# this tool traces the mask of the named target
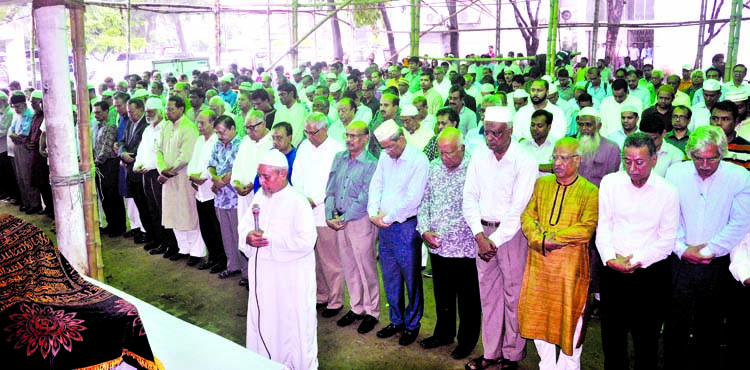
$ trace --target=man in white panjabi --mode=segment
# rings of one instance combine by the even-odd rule
[[[258,231],[255,226],[253,212],[246,212],[239,225],[241,241],[240,249],[244,250],[249,259],[249,294],[247,318],[247,348],[295,370],[306,369],[318,369],[317,350],[316,288],[314,247],[317,237],[313,212],[306,197],[289,186],[287,179],[288,163],[284,154],[275,149],[264,153],[261,157],[257,170],[262,188],[253,198],[253,203],[259,206]]]
[[[240,220],[243,217],[245,212],[250,209],[250,205],[253,195],[254,180],[256,175],[258,159],[263,153],[271,149],[273,145],[270,132],[266,127],[265,116],[263,112],[259,110],[251,110],[247,115],[244,123],[236,123],[237,125],[244,124],[247,135],[242,139],[232,171],[231,184],[235,189],[238,195],[237,213]]]

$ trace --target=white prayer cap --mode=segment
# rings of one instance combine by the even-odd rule
[[[394,71],[398,70],[398,67],[394,65],[393,65],[388,68],[389,73],[390,71]]]
[[[491,106],[486,108],[484,122],[506,123],[510,123],[512,119],[512,114],[511,110],[507,107],[497,106]]]
[[[305,71],[302,75],[302,78],[307,77],[313,78],[312,77],[312,76],[310,72],[309,71]]]
[[[541,78],[541,79],[546,81],[550,84],[554,83],[553,82],[553,80],[551,76],[547,75],[543,75]]]
[[[475,64],[470,64],[467,70],[467,73],[476,73],[476,68]]]
[[[630,104],[622,104],[620,108],[620,112],[632,112],[638,114],[642,113],[637,109],[638,108],[634,105]]]
[[[233,79],[234,81],[234,76],[232,73],[228,73],[221,78],[220,82],[223,82],[232,83]]]
[[[598,118],[600,118],[600,114],[599,113],[595,108],[591,107],[586,107],[582,109],[581,110],[578,115],[579,117],[584,116],[590,116]]]
[[[239,89],[239,90],[244,91],[252,92],[253,90],[253,84],[249,82],[245,81],[244,81],[240,84]]]
[[[266,152],[261,158],[258,165],[265,165],[273,167],[280,168],[288,169],[288,162],[285,155],[275,148],[271,150]]]
[[[725,95],[725,100],[731,101],[736,103],[737,102],[742,102],[748,99],[748,97],[746,93],[742,90],[730,90],[732,91],[728,91]],[[33,93],[32,96],[33,98]]]
[[[295,68],[293,71],[293,74],[301,74],[302,72],[303,71],[299,68]]]
[[[529,94],[523,89],[518,89],[512,93],[514,99],[529,98]]]
[[[131,97],[131,99],[141,98],[148,97],[148,91],[144,89],[136,89],[133,93]]]
[[[688,64],[684,64],[682,67],[683,70],[690,70],[691,72],[692,68],[693,70],[692,65]]]
[[[252,91],[265,89],[261,83],[257,82],[252,84]]]
[[[400,78],[398,82],[398,84],[410,85],[409,80],[408,80],[405,78]]]
[[[676,95],[672,103],[673,106],[676,106],[681,105],[689,107],[691,104],[690,97],[686,94],[678,94],[680,95]]]
[[[341,90],[341,86],[338,82],[334,82],[334,83],[330,85],[329,90],[329,92],[334,93],[332,92],[337,92]]]
[[[454,64],[450,64],[448,71],[449,72],[456,72],[457,74],[458,70],[458,67]]]
[[[706,79],[703,84],[703,90],[706,91],[718,91],[721,89],[721,85],[719,81],[710,79]]]
[[[336,79],[338,78],[336,74],[334,72],[330,72],[326,75],[326,79]]]
[[[310,94],[315,92],[316,87],[314,85],[310,85],[305,89],[305,93],[306,93]]]
[[[404,75],[410,72],[411,71],[407,68],[402,68],[401,70],[401,74]]]
[[[493,85],[488,83],[486,83],[481,85],[481,92],[494,92],[494,90],[495,90]]]
[[[163,109],[163,105],[161,99],[157,98],[149,98],[146,102],[145,106],[145,110],[161,110]]]
[[[548,95],[550,94],[554,94],[558,93],[558,88],[557,83],[551,83],[553,82],[549,83]]]
[[[110,97],[114,95],[115,92],[111,90],[106,90],[102,92],[102,96]]]
[[[9,99],[8,98],[8,97],[4,92],[0,91],[0,99],[5,100]]]
[[[416,107],[413,105],[409,104],[402,107],[401,108],[400,116],[403,117],[413,117],[418,115],[418,111]]]
[[[31,98],[43,99],[43,94],[41,90],[34,90],[31,94]]]
[[[399,127],[395,121],[390,119],[381,124],[375,131],[374,133],[378,141],[382,142],[389,139],[398,133]]]

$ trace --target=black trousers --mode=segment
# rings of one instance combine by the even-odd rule
[[[730,261],[729,255],[717,258],[707,265],[694,265],[680,259],[673,253],[669,258],[672,270],[672,293],[664,329],[665,369],[708,369],[717,368],[716,363],[721,360],[721,328],[725,317],[727,292],[733,280],[728,268]],[[691,341],[691,328],[693,336]]]
[[[208,251],[208,260],[219,262],[219,264],[226,264],[227,259],[223,248],[220,225],[214,207],[214,200],[212,199],[205,202],[201,202],[196,199],[196,204],[201,234]]]
[[[97,167],[99,173],[96,177],[97,189],[104,213],[106,217],[108,226],[109,233],[120,233],[125,231],[126,225],[126,214],[123,197],[120,195],[118,187],[119,169],[119,158],[112,158]]]
[[[7,151],[0,153],[0,175],[3,179],[0,183],[0,192],[2,192],[13,199],[20,200],[21,197],[13,168],[11,159]]]
[[[742,282],[734,281],[729,286],[729,304],[727,305],[726,322],[726,346],[727,344],[726,369],[731,364],[747,364],[747,352],[750,347],[750,317],[748,314],[750,306],[750,287],[745,287]]]
[[[605,357],[604,366],[605,370],[630,370],[628,351],[628,332],[632,333],[636,370],[658,369],[659,336],[664,317],[670,291],[670,268],[668,260],[662,260],[644,269],[638,269],[631,274],[624,274],[607,267],[601,269],[600,291],[601,299],[601,331],[603,352]]]
[[[441,339],[450,340],[457,336],[458,345],[474,348],[477,342],[481,331],[481,306],[478,277],[475,258],[452,258],[442,257],[436,254],[431,254],[436,314],[437,319],[433,335]],[[457,305],[459,318],[458,331],[456,331],[456,309]]]
[[[147,217],[151,230],[147,230],[148,238],[162,244],[164,241],[165,230],[162,224],[162,185],[157,181],[159,174],[157,170],[151,170],[141,176],[142,180],[142,184],[140,188],[144,196],[147,212],[141,214],[142,221],[145,215]]]

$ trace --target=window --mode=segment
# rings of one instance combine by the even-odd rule
[[[625,3],[625,7],[623,13],[623,20],[635,21],[638,20],[654,20],[654,0],[629,0]]]

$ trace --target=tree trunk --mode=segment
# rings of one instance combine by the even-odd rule
[[[459,49],[459,35],[458,31],[459,27],[458,24],[457,9],[456,0],[446,0],[447,8],[449,15],[449,28],[448,26],[450,32],[449,36],[450,42],[450,53],[454,55],[455,57],[460,58]]]
[[[378,5],[384,25],[386,30],[390,53],[391,57],[390,61],[394,64],[398,63],[398,59],[397,50],[395,44],[395,40],[392,32],[392,28],[390,22],[384,3],[380,2]]]
[[[343,60],[343,48],[341,38],[341,34],[338,16],[336,13],[330,20],[332,29],[333,47],[334,58],[336,59]],[[331,11],[333,11],[337,8],[333,5],[328,6]],[[327,0],[327,2],[333,4],[335,0]]]
[[[613,66],[617,65],[618,56],[617,53],[617,41],[620,27],[619,24],[622,18],[623,6],[624,4],[622,0],[607,0],[607,24],[608,22],[606,37],[606,56],[610,58]],[[594,58],[590,59],[595,62]]]
[[[536,9],[532,13],[531,4],[531,0],[525,0],[526,20],[518,7],[517,0],[509,0],[514,10],[514,17],[521,33],[525,41],[527,56],[532,56],[536,55],[539,45],[538,15],[541,1],[537,1]]]
[[[174,18],[175,25],[179,43],[180,43],[181,54],[185,55],[186,53],[187,55],[187,45],[184,34],[182,28],[181,19],[179,15],[175,15]]]

